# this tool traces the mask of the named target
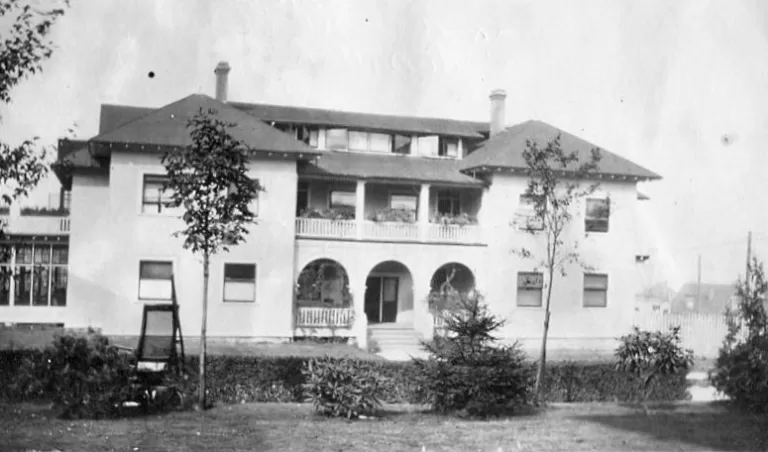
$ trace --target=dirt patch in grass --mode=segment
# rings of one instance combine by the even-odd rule
[[[386,406],[385,415],[378,419],[351,422],[314,416],[310,406],[289,404],[245,404],[218,407],[204,413],[186,412],[153,417],[103,421],[65,421],[53,419],[47,407],[21,405],[0,407],[0,417],[5,433],[0,438],[0,450],[36,450],[121,451],[326,451],[421,451],[423,446],[427,451],[517,451],[602,450],[607,451],[718,450],[726,451],[763,450],[766,443],[765,421],[709,406],[690,406],[674,410],[660,410],[649,415],[635,408],[604,404],[554,405],[545,411],[531,412],[512,418],[488,421],[466,421],[421,412],[424,408],[405,405]]]

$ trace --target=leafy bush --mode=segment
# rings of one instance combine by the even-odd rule
[[[455,214],[457,215],[447,214],[442,214],[434,215],[429,222],[442,225],[453,225],[464,226],[468,225],[477,224],[477,218],[466,213]]]
[[[333,220],[350,220],[354,219],[355,215],[354,209],[323,209],[310,207],[303,210],[299,216],[302,218],[328,219]]]
[[[430,354],[429,359],[413,359],[419,374],[419,381],[422,385],[424,401],[430,405],[434,411],[474,417],[506,413],[527,402],[531,385],[531,367],[525,363],[525,356],[517,343],[510,347],[497,345],[492,333],[503,325],[503,321],[490,314],[482,303],[480,295],[475,293],[461,297],[462,311],[446,319],[446,336],[439,336],[424,346]]]
[[[376,211],[370,218],[372,220],[378,222],[391,222],[414,223],[416,220],[416,214],[414,210],[399,208],[384,208]]]
[[[730,398],[734,403],[750,411],[762,413],[768,412],[768,315],[766,311],[765,300],[768,289],[762,264],[756,258],[749,264],[753,274],[751,280],[737,282],[737,291],[740,301],[737,312],[726,311],[729,331],[719,352],[714,371],[710,378],[715,387]],[[746,330],[742,332],[742,322]]]
[[[327,416],[354,419],[362,415],[372,415],[381,404],[378,397],[380,386],[380,377],[370,365],[361,361],[344,358],[337,360],[329,358],[310,359],[301,371],[307,380],[303,385],[307,401],[312,402],[317,412]]]
[[[116,347],[110,345],[107,338],[98,334],[78,335],[69,333],[58,336],[52,345],[39,354],[25,357],[17,371],[17,377],[14,388],[22,398],[32,399],[50,395],[55,407],[61,410],[61,416],[65,418],[77,418],[82,417],[93,418],[108,417],[117,414],[122,402],[129,398],[131,386],[131,379],[134,375],[134,369],[130,362],[131,357],[118,351]]]
[[[681,344],[680,327],[675,325],[667,333],[659,332],[642,331],[634,326],[634,332],[620,338],[621,343],[615,352],[617,360],[616,365],[617,370],[640,376],[645,387],[649,387],[652,380],[661,376],[684,374],[692,367],[694,360],[692,350],[683,348]]]

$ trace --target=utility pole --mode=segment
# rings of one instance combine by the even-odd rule
[[[751,253],[752,233],[753,232],[749,231],[747,241],[747,251],[746,266],[745,285],[748,291],[749,289],[750,280],[751,266]]]
[[[696,305],[697,312],[700,308],[700,304],[701,284],[701,256],[699,253],[698,258],[698,273],[697,284]]]

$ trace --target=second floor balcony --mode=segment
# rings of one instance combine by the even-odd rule
[[[481,227],[476,220],[482,194],[481,189],[474,187],[443,187],[427,184],[411,185],[407,184],[337,181],[303,180],[299,182],[296,234],[299,238],[323,238],[340,240],[478,245],[484,244]]]
[[[20,213],[13,214],[9,209],[2,208],[0,211],[0,221],[3,225],[2,229],[6,234],[21,235],[68,235],[70,232],[70,220],[68,210],[58,209],[22,209]]]

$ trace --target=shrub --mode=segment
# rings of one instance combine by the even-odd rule
[[[310,359],[302,370],[307,381],[302,385],[308,402],[313,403],[316,411],[327,416],[354,419],[362,415],[373,415],[376,409],[380,407],[381,403],[378,398],[380,377],[370,365],[361,361],[344,358],[336,360],[328,357],[319,359]]]
[[[680,326],[670,327],[670,332],[664,333],[660,331],[653,332],[643,331],[634,326],[634,332],[620,338],[621,342],[615,352],[616,359],[616,370],[636,375],[642,378],[644,388],[650,388],[651,380],[664,376],[669,376],[681,374],[686,374],[688,369],[694,364],[693,350],[683,348],[680,336]]]
[[[729,327],[729,331],[719,352],[714,371],[710,377],[715,388],[725,394],[737,405],[750,411],[762,413],[768,412],[768,316],[766,312],[765,299],[768,289],[762,264],[756,258],[749,264],[753,274],[751,280],[739,281],[736,287],[740,301],[737,312],[726,311],[726,316]],[[747,330],[742,332],[742,322]]]
[[[47,395],[51,396],[55,408],[61,410],[61,416],[65,418],[96,418],[113,416],[118,413],[122,403],[129,398],[134,368],[130,362],[131,357],[118,351],[116,347],[110,345],[107,338],[97,334],[85,336],[68,333],[60,335],[55,339],[54,343],[40,354],[31,355],[24,358],[17,372],[17,380],[13,388],[24,398],[37,398]]]
[[[427,359],[414,359],[422,389],[422,399],[436,411],[442,413],[454,413],[464,416],[478,417],[508,412],[528,401],[531,384],[531,367],[525,363],[525,356],[517,343],[510,347],[497,345],[492,333],[503,325],[502,321],[489,313],[477,293],[462,296],[461,309],[457,314],[446,319],[446,335],[424,344],[431,357]]]

